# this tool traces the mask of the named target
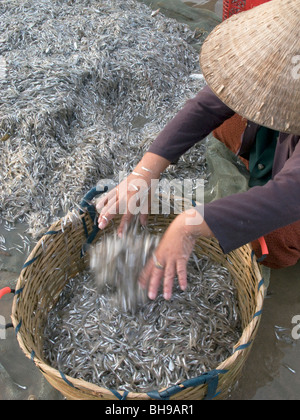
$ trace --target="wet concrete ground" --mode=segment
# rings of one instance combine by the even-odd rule
[[[0,400],[53,400],[62,399],[62,395],[58,392],[47,382],[39,371],[35,366],[32,361],[26,358],[18,344],[14,330],[11,328],[5,331],[5,339],[3,336],[3,330],[0,331]],[[0,325],[11,323],[10,317],[13,298],[12,293],[2,298],[0,304]],[[0,271],[0,288],[7,286],[14,288],[16,284],[16,273]]]
[[[298,339],[293,338],[292,333],[296,325],[292,323],[293,318],[300,313],[300,266],[299,262],[296,266],[279,270],[272,270],[268,295],[265,301],[261,324],[250,356],[245,365],[242,376],[236,389],[232,394],[232,399],[252,400],[300,400],[300,361],[299,357],[300,345],[300,330],[296,329],[294,333]]]

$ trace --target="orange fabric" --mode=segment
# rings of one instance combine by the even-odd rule
[[[247,124],[247,120],[236,113],[234,116],[227,120],[219,127],[215,130],[213,132],[214,137],[219,140],[223,143],[232,151],[236,154],[241,146],[241,139],[244,132]],[[249,170],[249,162],[245,159],[240,157],[240,158],[246,166]]]
[[[269,254],[262,264],[274,269],[283,268],[295,265],[300,260],[300,221],[272,232],[264,237],[268,247]],[[259,259],[262,254],[258,241],[254,241],[252,244],[254,252]]]
[[[269,234],[264,237],[268,248],[269,254],[261,264],[273,269],[283,268],[295,265],[300,260],[300,221],[277,230]],[[226,145],[229,149],[235,153],[237,153],[241,145],[241,139],[242,135],[245,130],[247,122],[245,119],[236,114],[228,120],[213,132],[214,137],[216,138]],[[257,239],[252,244],[254,252],[259,259],[262,255],[261,248]],[[249,170],[249,162],[241,157],[241,159]]]

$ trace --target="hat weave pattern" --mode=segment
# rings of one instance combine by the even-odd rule
[[[205,78],[208,84],[218,97],[228,106],[240,115],[256,123],[282,132],[300,135],[299,109],[300,95],[300,0],[272,0],[253,9],[233,16],[216,27],[208,37],[203,45],[200,57],[200,63]]]

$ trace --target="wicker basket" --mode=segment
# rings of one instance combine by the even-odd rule
[[[51,226],[49,230],[36,245],[24,266],[17,282],[12,311],[12,320],[20,347],[28,358],[32,359],[49,383],[69,399],[83,400],[85,399],[112,400],[120,399],[137,400],[170,399],[181,400],[225,398],[228,392],[235,384],[252,346],[260,321],[265,292],[264,284],[259,267],[251,248],[247,245],[227,255],[223,254],[216,240],[199,239],[198,243],[201,249],[201,255],[207,255],[228,269],[236,281],[240,311],[242,315],[243,335],[235,346],[233,354],[213,371],[164,390],[157,390],[147,393],[134,393],[105,389],[82,380],[74,379],[55,369],[45,362],[43,354],[43,334],[49,311],[56,305],[60,294],[68,280],[86,268],[88,263],[87,255],[84,251],[87,244],[99,239],[103,233],[94,225],[95,209],[86,203],[96,192],[88,194],[82,204],[87,207],[87,211],[82,213],[79,220],[75,223],[65,218]],[[154,215],[149,217],[150,224],[155,217],[155,227],[165,230],[175,216]],[[113,230],[112,224],[106,231]]]

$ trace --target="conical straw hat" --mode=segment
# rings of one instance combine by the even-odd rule
[[[300,135],[300,122],[299,118],[300,98],[300,0],[273,0],[245,12],[233,16],[216,27],[208,37],[203,45],[200,58],[201,67],[207,83],[218,97],[235,112],[251,121],[278,131]]]

